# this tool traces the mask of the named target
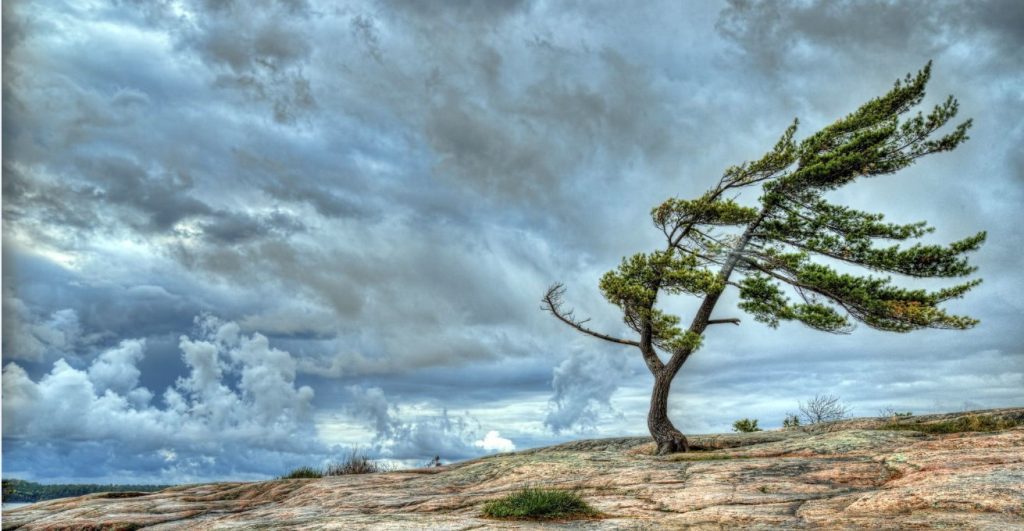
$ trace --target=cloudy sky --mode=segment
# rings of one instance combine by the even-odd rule
[[[1024,177],[1024,4],[1018,1],[712,2],[494,2],[141,0],[21,1],[3,3],[3,476],[47,481],[164,482],[266,478],[303,464],[321,464],[357,446],[377,457],[415,465],[439,454],[444,462],[584,437],[644,434],[650,378],[637,352],[579,336],[539,310],[541,294],[555,280],[567,284],[569,302],[598,328],[626,335],[615,309],[600,298],[596,280],[625,255],[661,246],[647,213],[667,197],[696,195],[716,182],[725,167],[762,155],[796,116],[803,137],[888,89],[894,80],[935,60],[926,106],[956,94],[964,117],[975,118],[970,141],[953,153],[932,156],[898,175],[854,184],[830,198],[902,222],[928,220],[937,228],[928,241],[949,242],[987,229],[990,239],[974,258],[985,283],[951,308],[982,319],[974,330],[884,334],[863,328],[840,338],[785,324],[774,331],[740,314],[730,293],[715,316],[743,318],[741,327],[714,327],[675,382],[670,409],[678,427],[689,433],[725,431],[741,416],[775,428],[799,401],[828,391],[840,395],[858,415],[876,415],[881,407],[924,412],[1024,405],[1024,275],[1019,268]],[[687,319],[692,301],[667,302]]]

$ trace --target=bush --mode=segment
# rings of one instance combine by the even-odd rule
[[[300,479],[319,478],[323,477],[323,473],[318,469],[308,466],[304,466],[295,469],[280,479]]]
[[[387,471],[386,467],[369,459],[366,455],[355,449],[354,448],[342,462],[328,464],[324,472],[324,476],[334,476],[354,474],[365,474],[382,472]]]
[[[808,424],[815,424],[831,422],[841,420],[847,417],[849,413],[849,407],[845,404],[841,402],[838,396],[830,394],[825,394],[821,395],[817,395],[806,403],[798,403],[802,419]]]
[[[759,420],[755,419],[751,420],[751,419],[744,418],[736,421],[733,424],[733,431],[745,433],[755,432],[762,431],[757,425]]]
[[[800,427],[801,423],[799,417],[795,414],[787,413],[783,423],[783,429],[792,429]]]
[[[530,519],[543,520],[554,519],[595,518],[599,513],[583,500],[576,492],[555,489],[527,488],[508,495],[506,497],[488,502],[484,505],[483,512],[484,516],[493,518]]]

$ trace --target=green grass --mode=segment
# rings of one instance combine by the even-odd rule
[[[318,469],[308,466],[304,466],[295,469],[280,479],[300,479],[319,478],[323,477],[323,473]]]
[[[1022,421],[1013,419],[986,417],[971,415],[947,421],[928,423],[888,423],[879,429],[891,430],[916,431],[931,434],[941,434],[971,432],[987,432],[1005,430],[1024,424]]]
[[[488,502],[484,505],[483,512],[484,516],[493,518],[514,519],[552,520],[591,518],[599,516],[599,512],[590,506],[576,492],[554,489],[532,488],[526,488],[508,495],[506,497]]]

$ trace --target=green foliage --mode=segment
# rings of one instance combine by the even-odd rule
[[[744,433],[748,433],[762,431],[758,426],[758,419],[750,419],[744,418],[735,421],[733,424],[733,431]]]
[[[793,429],[801,426],[801,422],[799,418],[796,414],[789,413],[786,416],[783,423],[783,429]]]
[[[756,219],[759,210],[754,208],[741,206],[732,199],[719,199],[707,196],[694,200],[684,200],[676,198],[670,198],[650,212],[655,226],[663,230],[667,228],[687,224],[698,224],[719,226],[736,225],[744,225]]]
[[[884,430],[891,430],[914,431],[931,434],[941,434],[971,432],[988,432],[1005,430],[1024,425],[1024,421],[1017,419],[986,416],[970,415],[946,421],[923,423],[907,423],[893,422],[878,428]]]
[[[653,344],[668,351],[700,344],[699,335],[684,333],[678,326],[680,318],[665,313],[653,307],[659,290],[670,294],[685,293],[698,294],[720,289],[720,283],[712,272],[697,267],[697,260],[691,256],[684,256],[670,249],[664,252],[658,251],[648,254],[639,253],[623,261],[618,268],[605,274],[600,281],[600,287],[606,299],[623,310],[624,322],[636,332],[641,333],[645,324],[651,327]]]
[[[323,477],[323,472],[319,469],[307,466],[303,466],[295,469],[280,478],[283,479],[311,479]]]
[[[953,149],[966,139],[970,120],[937,137],[938,131],[955,117],[959,106],[952,96],[926,113],[908,114],[922,101],[931,70],[930,62],[923,70],[896,83],[893,89],[803,140],[795,142],[796,121],[787,129],[774,147],[759,160],[728,168],[717,186],[693,200],[670,198],[651,211],[653,223],[667,236],[667,250],[635,254],[601,279],[600,287],[607,300],[622,309],[626,324],[641,335],[649,329],[654,346],[671,353],[689,354],[700,344],[679,327],[680,318],[656,309],[660,294],[691,294],[714,302],[728,283],[740,287],[740,308],[772,328],[784,321],[796,321],[815,329],[832,333],[849,333],[856,321],[880,330],[903,332],[924,328],[965,329],[978,323],[974,318],[947,314],[939,305],[976,287],[981,280],[971,280],[937,291],[899,287],[892,278],[839,272],[826,262],[837,261],[874,271],[916,278],[958,278],[975,272],[965,255],[978,249],[987,236],[983,231],[947,245],[881,245],[885,241],[899,242],[919,238],[933,230],[924,222],[901,224],[885,222],[884,216],[830,203],[823,194],[861,178],[896,173],[923,156]],[[732,193],[754,185],[762,186],[759,209],[738,203]],[[697,319],[688,331],[699,337],[706,325]],[[744,278],[728,282],[734,272]]]
[[[796,320],[816,329],[837,333],[849,332],[850,325],[840,311],[860,322],[879,330],[903,332],[924,328],[965,329],[978,323],[974,318],[946,314],[938,304],[960,296],[980,283],[978,279],[933,292],[896,287],[890,279],[840,273],[814,258],[826,258],[878,271],[920,278],[966,276],[976,271],[964,255],[977,250],[987,237],[984,231],[947,245],[878,246],[878,240],[905,240],[920,237],[933,230],[923,222],[904,224],[884,223],[882,214],[869,213],[829,203],[821,194],[861,178],[894,173],[928,154],[951,150],[967,139],[968,119],[948,134],[934,139],[930,136],[954,117],[959,106],[951,97],[924,116],[922,112],[901,122],[899,118],[922,100],[930,72],[930,64],[920,72],[897,83],[893,90],[799,143],[797,166],[765,184],[762,199],[764,218],[752,231],[749,250],[740,267],[750,276],[741,283],[741,308],[753,314],[755,319],[776,327],[781,320]],[[788,284],[805,302],[801,305],[790,304],[780,288]]]
[[[526,488],[499,499],[488,502],[484,505],[483,514],[488,517],[495,518],[543,520],[590,518],[596,517],[600,514],[588,504],[575,492],[555,489]]]
[[[110,484],[106,485],[94,484],[52,484],[48,485],[16,479],[3,479],[2,484],[2,496],[3,502],[14,503],[33,503],[39,501],[68,497],[72,497],[101,492],[154,492],[170,487],[170,485],[124,485]]]

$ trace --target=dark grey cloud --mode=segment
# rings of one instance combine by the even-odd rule
[[[209,441],[177,439],[174,463],[149,441],[137,447],[115,430],[106,446],[79,423],[57,420],[43,428],[5,414],[5,469],[45,477],[130,477],[132,469],[170,480],[266,477],[303,459],[327,459],[333,445],[362,445],[391,460],[480,455],[513,443],[518,449],[588,434],[644,433],[650,379],[636,353],[576,336],[538,310],[538,298],[552,281],[565,281],[572,304],[598,328],[625,335],[626,328],[595,287],[601,274],[627,255],[660,245],[647,212],[667,197],[699,195],[727,166],[760,156],[796,116],[805,136],[881,92],[905,73],[935,59],[929,103],[954,92],[975,124],[970,142],[891,179],[861,182],[834,196],[841,203],[887,213],[894,222],[933,221],[935,241],[953,240],[986,228],[990,240],[976,257],[986,282],[957,307],[983,320],[972,332],[886,335],[864,330],[836,339],[791,326],[772,331],[753,322],[712,332],[673,388],[675,424],[687,431],[725,430],[738,416],[759,417],[768,426],[815,392],[838,392],[863,415],[885,405],[919,411],[1020,402],[1022,282],[1016,263],[1022,237],[1012,223],[1024,194],[1020,85],[1021,8],[1014,2],[745,2],[636,5],[469,1],[429,6],[421,2],[111,2],[85,7],[24,1],[4,3],[3,181],[4,305],[3,355],[14,389],[41,390],[62,377],[109,417],[171,418],[174,409],[157,394],[197,370],[184,356],[179,336],[206,337],[193,318],[210,312],[238,325],[240,337],[267,337],[267,351],[287,352],[294,371],[290,389],[314,388],[301,429],[314,447],[282,443],[246,451],[228,428]],[[241,403],[239,422],[260,416],[243,394],[244,362],[222,367],[220,383]],[[666,307],[687,316],[693,301],[664,300]],[[204,459],[217,459],[216,477],[200,478]],[[722,301],[721,314],[740,317],[731,294]],[[104,403],[99,388],[110,389],[124,404]],[[38,394],[31,408],[64,403]],[[136,356],[125,341],[144,341],[143,356]],[[129,394],[153,391],[148,407]]]
[[[563,431],[577,429],[584,431],[596,431],[602,413],[611,408],[610,399],[622,380],[631,376],[625,356],[614,352],[598,355],[576,351],[554,369],[552,379],[553,395],[551,399],[552,407],[544,419],[544,424],[557,434]]]
[[[948,1],[905,1],[875,0],[864,2],[843,1],[777,2],[731,0],[720,16],[717,27],[726,36],[737,43],[765,69],[782,68],[817,57],[824,51],[863,57],[869,55],[880,59],[893,51],[931,57],[971,44],[980,45],[985,60],[1020,61],[1012,51],[1018,49],[1024,40],[1020,22],[1024,20],[1024,7],[1013,1],[962,2]],[[806,44],[807,50],[792,51]]]

